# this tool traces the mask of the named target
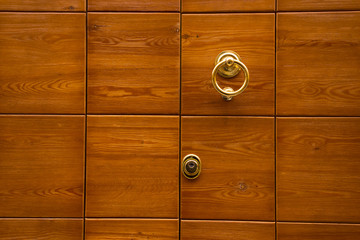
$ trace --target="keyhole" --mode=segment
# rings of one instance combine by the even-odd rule
[[[191,161],[187,162],[186,167],[187,171],[192,174],[193,172],[194,174],[197,170],[197,166],[198,167],[195,161],[196,160],[189,160]]]
[[[189,179],[193,179],[197,178],[199,174],[201,169],[200,166],[200,159],[195,155],[190,154],[186,156],[185,156],[183,160],[182,170],[185,177]]]

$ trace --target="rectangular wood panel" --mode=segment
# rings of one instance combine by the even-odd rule
[[[112,239],[125,239],[148,240],[177,240],[179,235],[178,230],[178,220],[174,220],[168,219],[165,220],[161,219],[86,219],[86,227],[85,240]]]
[[[360,233],[360,225],[354,224],[325,224],[303,223],[278,223],[277,232],[278,237],[276,238],[279,240],[333,240],[352,240],[359,239]]]
[[[360,213],[359,209],[360,201],[360,118],[279,118],[277,122],[277,191],[278,221],[309,221],[332,222],[360,222]]]
[[[181,183],[181,217],[187,219],[226,219],[249,220],[274,220],[275,214],[275,201],[274,194],[275,190],[274,163],[274,123],[273,118],[239,117],[182,117],[182,138],[181,143],[182,158],[188,154],[194,154],[201,158],[202,168],[199,178],[193,180],[189,180],[182,176]]]
[[[128,0],[88,0],[89,11],[146,11],[144,12],[151,11],[179,11],[180,7],[180,0],[150,0],[152,1],[144,0],[138,0],[134,1]]]
[[[220,1],[216,0],[182,0],[182,11],[185,12],[248,12],[275,11],[275,0],[250,0],[252,1],[246,0],[224,0]]]
[[[331,10],[359,10],[360,8],[360,0],[327,0],[323,1],[315,0],[277,0],[277,5],[278,5],[277,9],[281,11],[310,11]]]
[[[0,0],[0,11],[85,11],[85,0],[50,0],[52,1],[46,0]]]
[[[0,13],[0,113],[84,113],[85,105],[85,29],[85,14],[33,13]]]
[[[275,18],[274,14],[208,14],[204,15],[196,14],[189,14],[183,15],[182,28],[182,113],[186,115],[270,115],[274,114],[274,98],[275,44]],[[250,75],[250,82],[246,90],[229,102],[224,101],[220,95],[212,85],[211,78],[215,60],[218,54],[225,50],[233,50],[239,54],[243,63],[248,67]],[[227,86],[236,89],[240,88],[245,78],[240,73],[237,77],[226,80],[218,76],[220,84],[223,88]]]
[[[84,153],[84,116],[17,116],[1,115],[0,120],[0,183],[0,217],[82,217],[83,208],[83,175]]]
[[[0,240],[26,240],[33,239],[50,240],[83,240],[83,220],[81,219],[32,219],[26,219],[22,218],[14,219],[0,219]]]
[[[179,52],[180,46],[180,23],[179,14],[140,13],[98,13],[89,13],[88,60],[88,112],[93,113],[151,114],[175,114],[179,112],[179,102],[180,68]]]
[[[278,15],[277,70],[277,114],[282,115],[311,116],[360,116],[360,110],[360,12],[338,12],[334,13],[282,13]]]
[[[246,240],[275,240],[275,223],[266,222],[248,222],[226,221],[209,221],[187,220],[181,220],[181,240],[223,240],[227,239]]]
[[[178,196],[179,186],[178,177],[179,117],[172,116],[88,116],[87,165],[87,193],[86,216],[97,217],[178,217]]]

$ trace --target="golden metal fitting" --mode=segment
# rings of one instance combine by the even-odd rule
[[[234,96],[238,95],[244,91],[248,85],[249,81],[249,72],[245,64],[241,62],[238,54],[232,51],[228,50],[223,52],[218,55],[215,62],[215,66],[212,73],[212,83],[214,87],[222,96],[225,100],[230,101]],[[231,88],[227,87],[223,89],[218,85],[216,76],[219,75],[225,78],[231,78],[236,76],[242,69],[245,77],[243,85],[239,89],[235,91]]]

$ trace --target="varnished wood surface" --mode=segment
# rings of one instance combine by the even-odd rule
[[[323,1],[315,0],[277,0],[277,5],[278,5],[277,9],[281,11],[307,11],[328,10],[359,10],[360,8],[360,0],[327,0]]]
[[[272,118],[232,117],[182,117],[182,158],[190,153],[198,155],[202,162],[202,172],[196,180],[189,180],[182,176],[181,183],[181,217],[187,219],[226,219],[249,220],[274,220],[275,214],[274,209],[275,205],[274,192],[275,179],[274,174],[274,122]]]
[[[281,115],[314,116],[360,116],[360,110],[360,12],[338,12],[334,13],[294,13],[288,14],[282,13],[278,15],[277,82],[277,113]]]
[[[0,113],[84,113],[85,103],[84,94],[85,88],[85,14],[79,13],[70,14],[48,13],[0,13]]]
[[[275,224],[270,222],[248,222],[226,221],[208,221],[186,220],[181,220],[181,240],[223,240],[227,239],[246,240],[275,240]]]
[[[0,239],[3,240],[65,240],[83,240],[83,220],[81,219],[20,219],[22,218],[15,219],[0,219]]]
[[[97,217],[170,217],[174,218],[178,217],[179,187],[178,149],[179,145],[179,117],[172,116],[88,116],[87,169],[87,193],[86,216]]]
[[[148,13],[144,14],[134,13],[129,14],[113,13],[89,13],[88,62],[88,112],[93,113],[149,114],[177,114],[179,110],[179,94],[180,62],[179,53],[180,45],[179,14],[175,13],[170,14]]]
[[[121,239],[152,240],[177,240],[179,235],[178,230],[179,225],[178,220],[166,219],[167,220],[159,219],[86,219],[86,227],[85,240],[112,239]]]
[[[333,240],[354,240],[359,238],[360,234],[360,224],[324,224],[302,223],[278,223],[277,232],[278,237],[276,238],[279,240]]]
[[[285,221],[306,221],[329,222],[360,222],[360,212],[359,208],[360,202],[360,118],[279,118],[277,122],[277,172],[278,220]]]
[[[30,0],[0,0],[0,11],[85,11],[85,0]]]
[[[182,0],[182,7],[183,5],[182,11],[185,12],[248,12],[275,11],[275,0],[254,0],[250,1],[246,0],[224,0],[220,1],[216,0]]]
[[[144,0],[134,0],[136,1],[128,0],[88,0],[89,11],[146,11],[179,11],[180,7],[180,0],[150,0],[152,1]]]
[[[0,217],[81,217],[83,210],[83,176],[84,154],[84,116],[15,116],[1,115],[0,121]]]
[[[189,115],[270,115],[274,114],[274,93],[275,49],[275,37],[274,14],[208,14],[204,15],[196,14],[191,14],[187,15],[183,15],[182,28],[182,114]],[[241,94],[235,97],[229,102],[224,101],[220,95],[212,85],[211,78],[212,71],[215,65],[215,59],[218,54],[225,50],[233,50],[239,54],[244,64],[248,67],[250,74],[250,82],[246,90]],[[243,83],[243,76],[238,76],[229,80],[223,80],[218,75],[218,80],[222,87],[231,86],[234,90],[239,88]]]

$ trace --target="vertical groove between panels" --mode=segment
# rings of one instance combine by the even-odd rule
[[[84,184],[83,188],[84,190],[83,213],[83,240],[85,240],[86,236],[85,237],[86,228],[85,230],[86,224],[85,225],[86,207],[86,195],[87,175],[87,146],[87,101],[88,93],[87,95],[88,77],[88,0],[86,0],[85,3],[86,4],[85,9],[86,12],[85,17],[85,46],[85,150],[84,173]]]
[[[277,12],[277,0],[275,0],[275,16],[274,31],[275,42],[274,40],[275,48],[275,52],[274,57],[275,61],[274,70],[274,118],[274,185],[274,189],[275,207],[274,205],[275,213],[275,238],[273,239],[277,240],[277,188],[277,97],[276,99],[277,91],[277,83],[276,85],[277,79],[277,32],[278,28],[277,23],[278,22],[277,15],[276,10]]]
[[[180,7],[179,18],[180,24],[179,29],[180,27],[179,45],[180,43],[179,56],[179,62],[180,72],[179,70],[180,77],[179,82],[180,80],[179,87],[179,165],[178,163],[179,169],[179,205],[178,210],[179,208],[178,217],[178,222],[179,240],[181,239],[181,179],[182,175],[181,168],[181,152],[182,144],[181,140],[182,136],[182,100],[181,102],[182,96],[182,0],[179,1]]]

